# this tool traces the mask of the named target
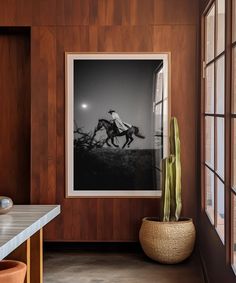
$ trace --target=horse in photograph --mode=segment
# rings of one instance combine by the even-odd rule
[[[118,147],[120,146],[116,145],[114,141],[115,137],[125,136],[126,137],[126,141],[122,147],[123,150],[126,146],[129,147],[130,147],[130,145],[133,141],[134,140],[133,135],[137,136],[136,137],[144,139],[145,138],[144,136],[140,134],[139,129],[138,127],[134,126],[129,127],[128,129],[122,132],[119,132],[119,131],[114,123],[115,122],[111,122],[105,119],[100,119],[99,118],[98,123],[95,129],[95,133],[103,128],[106,130],[107,137],[105,143],[109,146],[111,146],[109,142],[110,139],[112,144],[114,147]]]

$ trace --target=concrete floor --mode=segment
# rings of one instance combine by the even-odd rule
[[[176,265],[162,265],[152,261],[147,258],[141,253],[115,253],[109,252],[104,253],[90,252],[58,252],[53,251],[45,253],[44,266],[44,283],[191,283],[204,283],[204,281],[199,259],[195,254],[189,259],[183,263]]]

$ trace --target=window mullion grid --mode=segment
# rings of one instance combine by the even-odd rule
[[[229,165],[231,168],[229,175],[229,182],[230,186],[229,199],[229,226],[229,252],[230,262],[234,267],[236,263],[234,257],[234,250],[235,238],[234,240],[235,231],[236,227],[234,227],[234,218],[236,217],[235,213],[234,202],[234,197],[236,197],[236,187],[234,187],[236,184],[234,184],[234,169],[235,171],[234,164],[234,140],[233,140],[235,135],[234,130],[235,132],[234,125],[234,119],[236,118],[236,114],[233,114],[233,109],[231,106],[230,109],[231,113],[230,118],[230,160]],[[232,76],[233,72],[232,71],[233,66],[231,63],[231,86],[230,90],[231,90],[230,94],[231,102],[233,101],[233,83]],[[233,46],[231,49],[231,57],[230,59],[232,63],[232,56]]]
[[[233,193],[236,197],[236,187],[231,187],[230,189],[231,193]]]
[[[232,144],[232,137],[231,118],[232,92],[232,85],[231,87],[232,79],[232,74],[231,70],[232,62],[232,12],[232,0],[226,0],[225,26],[225,48],[226,52],[225,57],[225,235],[226,257],[226,262],[230,265],[233,261],[233,251],[232,247],[233,241],[233,222],[232,205],[233,199],[231,191],[231,182],[232,174],[231,170]]]
[[[217,79],[216,72],[216,57],[215,59],[217,52],[217,18],[218,8],[217,1],[215,1],[215,13],[214,18],[215,16],[214,23],[214,172],[215,170],[214,175],[214,226],[216,229],[217,225],[217,209],[218,211],[217,204],[217,177],[215,173],[216,172],[216,168],[217,162],[216,163],[217,157],[217,132],[216,113],[216,77]]]
[[[214,174],[214,226],[217,227],[217,213],[218,209],[217,196],[217,179],[224,183],[225,201],[225,238],[227,258],[228,263],[229,259],[233,260],[233,246],[234,242],[233,233],[234,228],[233,221],[233,196],[236,197],[236,187],[233,187],[233,180],[232,182],[233,174],[233,162],[232,158],[233,142],[234,135],[233,134],[233,120],[236,119],[236,113],[233,113],[230,108],[232,104],[233,95],[232,80],[232,54],[233,48],[236,48],[236,41],[232,42],[232,18],[229,11],[232,11],[232,0],[226,0],[225,29],[225,49],[218,55],[216,54],[217,48],[217,29],[218,25],[217,23],[218,7],[216,1],[212,1],[210,7],[215,4],[215,11],[214,42],[214,55],[213,59],[206,63],[207,68],[210,64],[214,64],[214,113],[205,113],[205,102],[204,105],[204,119],[203,117],[204,135],[203,140],[205,143],[205,116],[213,117],[214,121],[214,169],[206,163],[205,154],[205,145],[203,152],[204,165],[203,176],[205,181],[205,166]],[[224,88],[225,110],[224,114],[217,114],[216,107],[216,98],[217,100],[216,91],[216,81],[217,77],[216,70],[216,62],[223,54],[225,57],[225,83]],[[217,172],[217,117],[223,118],[225,127],[224,136],[225,134],[225,152],[224,181]],[[204,85],[204,103],[206,98],[206,90]],[[204,199],[204,207],[206,212],[206,202]],[[206,189],[204,184],[204,196],[205,198]],[[206,41],[206,32],[204,36]],[[206,13],[204,18],[206,19]],[[206,20],[203,22],[206,24]],[[229,256],[229,250],[231,255]],[[230,250],[228,248],[230,245]]]
[[[202,75],[203,89],[203,93],[202,108],[202,112],[203,114],[201,118],[202,120],[202,129],[201,133],[203,134],[203,138],[201,141],[202,151],[202,155],[203,167],[201,164],[201,170],[202,176],[201,181],[203,190],[202,191],[201,190],[203,199],[202,206],[204,210],[205,213],[207,208],[206,205],[206,171],[205,167],[206,155],[206,121],[205,117],[206,105],[206,74],[205,77],[203,74],[206,73],[206,64],[205,67]],[[204,41],[204,47],[202,48],[203,54],[203,60],[202,64],[207,61],[206,60],[206,56],[207,52],[206,47],[207,38],[206,25],[207,19],[205,14],[202,23],[204,23],[204,38],[203,43]]]
[[[229,255],[230,263],[232,266],[235,265],[234,258],[234,243],[235,241],[234,236],[235,232],[234,230],[236,229],[234,226],[234,217],[236,217],[235,213],[234,204],[234,197],[236,197],[236,190],[235,192],[234,188],[230,188],[230,194],[229,201],[230,199],[229,206],[230,217],[229,220],[230,226],[229,245]]]
[[[206,63],[206,67],[207,67],[216,61],[221,57],[224,55],[225,55],[225,50],[222,51],[222,52],[213,58],[213,59]]]
[[[225,184],[224,178],[223,180],[222,177],[217,173],[218,172],[214,170],[216,169],[212,169],[210,165],[206,162],[203,164],[215,175],[216,175],[217,178],[224,184]]]

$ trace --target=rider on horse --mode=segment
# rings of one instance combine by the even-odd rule
[[[130,125],[126,123],[122,122],[122,121],[119,116],[114,110],[110,110],[108,113],[112,115],[112,121],[109,121],[105,119],[99,119],[94,131],[94,135],[96,135],[96,131],[97,132],[103,128],[106,130],[107,137],[105,142],[108,146],[112,146],[109,143],[110,140],[112,144],[115,147],[120,147],[114,143],[114,138],[124,136],[126,137],[126,140],[122,147],[122,148],[129,147],[130,145],[133,141],[134,140],[133,135],[139,138],[143,139],[146,137],[141,134],[140,135],[139,128],[136,126]]]
[[[127,123],[124,123],[119,116],[118,113],[117,113],[113,110],[109,110],[108,113],[111,114],[112,118],[112,120],[118,131],[118,133],[121,133],[126,131],[133,126]]]

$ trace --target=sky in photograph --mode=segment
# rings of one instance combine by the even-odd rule
[[[158,67],[161,62],[157,60],[74,60],[74,119],[79,127],[83,128],[84,133],[93,131],[97,124],[99,119],[104,118],[110,121],[111,115],[107,112],[111,109],[115,110],[123,121],[135,126],[139,127],[141,134],[145,136],[145,139],[135,138],[130,148],[133,149],[148,149],[153,148],[153,114],[152,110],[153,106],[153,76],[154,70]],[[104,131],[98,133],[98,138],[107,136]],[[124,138],[118,137],[120,147],[124,142]]]

